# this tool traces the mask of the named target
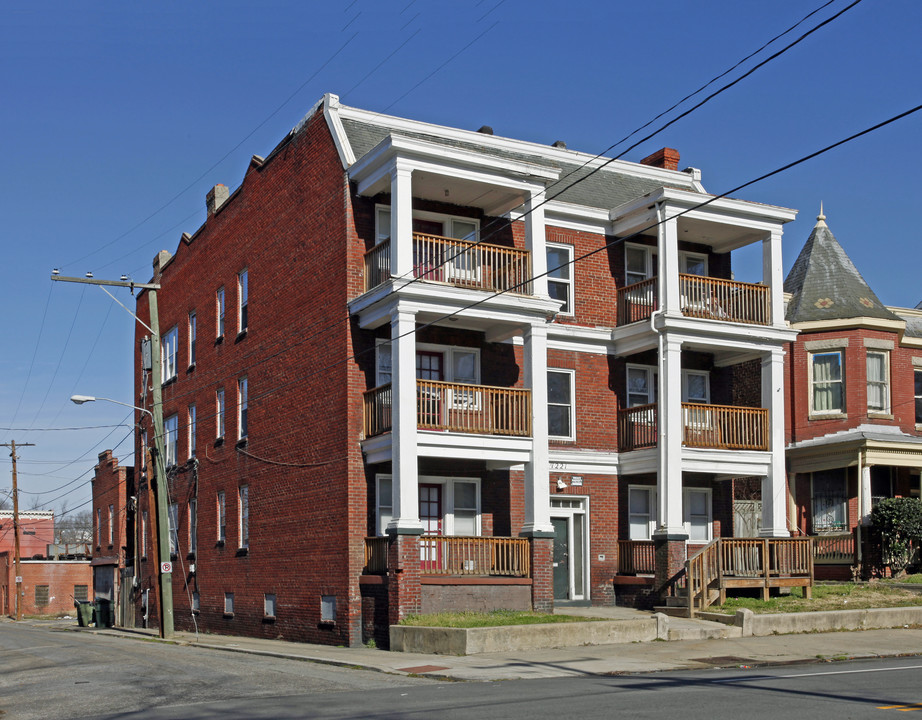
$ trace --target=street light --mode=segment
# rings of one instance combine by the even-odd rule
[[[149,410],[126,403],[107,398],[82,395],[74,395],[69,399],[78,406],[88,402],[104,401],[128,407],[149,414],[153,419],[153,413]]]

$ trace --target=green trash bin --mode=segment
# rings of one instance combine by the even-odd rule
[[[95,606],[93,602],[89,601],[75,601],[75,605],[77,612],[78,627],[88,627],[94,620]]]
[[[111,602],[106,599],[98,599],[95,601],[96,621],[96,627],[99,628],[104,627],[108,628],[114,625],[112,614]]]

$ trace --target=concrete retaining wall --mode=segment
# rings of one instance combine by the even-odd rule
[[[756,614],[749,610],[738,610],[734,616],[722,615],[715,613],[700,613],[698,617],[734,625],[741,628],[743,636],[764,636],[778,634],[845,631],[871,629],[897,628],[909,625],[922,625],[922,606],[910,607],[880,608],[848,610],[774,614]]]
[[[390,650],[395,651],[460,655],[560,647],[638,642],[667,638],[668,618],[658,614],[648,618],[620,621],[603,621],[472,628],[450,628],[395,626],[390,627]]]

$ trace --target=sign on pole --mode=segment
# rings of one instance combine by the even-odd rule
[[[161,574],[172,574],[172,563],[168,561],[161,563]]]

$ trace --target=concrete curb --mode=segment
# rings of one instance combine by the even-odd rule
[[[699,613],[699,618],[723,623],[741,628],[743,637],[805,633],[897,628],[918,625],[922,625],[922,606],[881,608],[770,614],[757,614],[747,609],[737,610],[734,616],[716,613]]]

